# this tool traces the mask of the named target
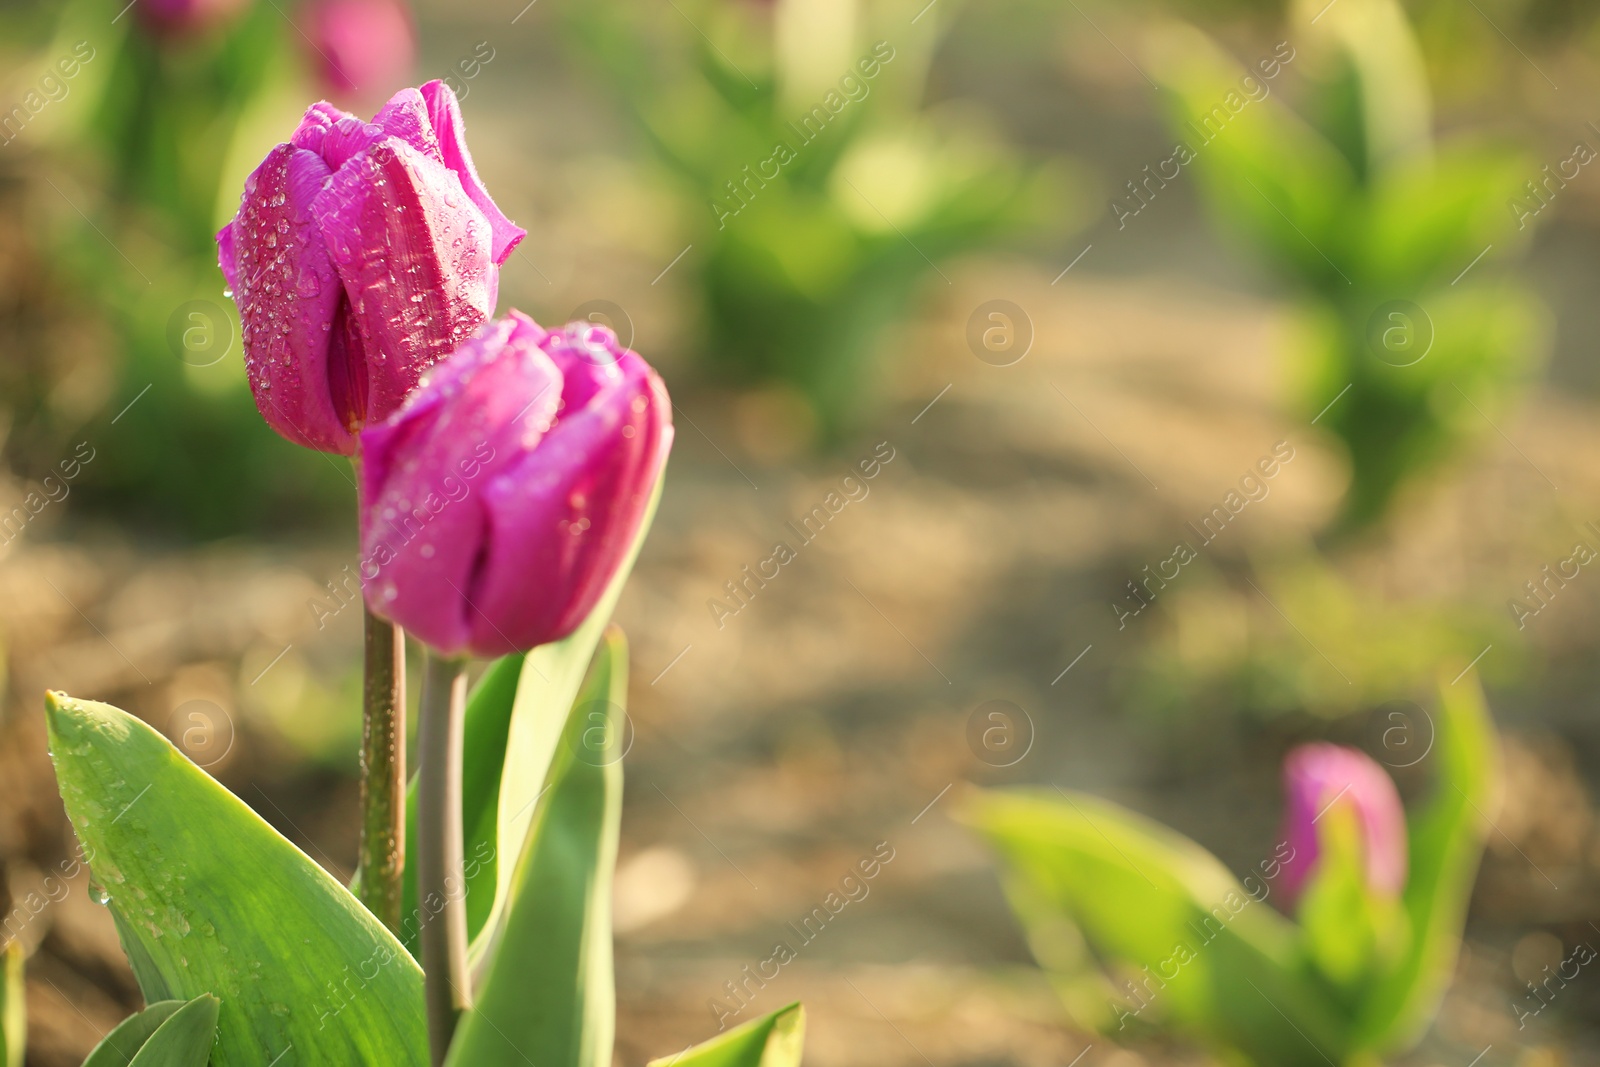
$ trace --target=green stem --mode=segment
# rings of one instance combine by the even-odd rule
[[[362,818],[357,877],[362,903],[398,937],[400,928],[404,869],[406,762],[404,630],[377,616],[364,606],[364,638],[363,730],[360,766],[360,802]]]
[[[434,1067],[443,1065],[460,1012],[471,1006],[465,895],[462,801],[462,775],[466,685],[465,660],[439,657],[430,650],[427,655],[421,701],[419,730],[418,839],[417,875],[422,925],[420,933],[431,1060]]]

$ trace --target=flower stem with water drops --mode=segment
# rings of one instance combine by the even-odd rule
[[[406,733],[404,635],[402,629],[376,615],[363,605],[364,637],[363,724],[360,766],[360,804],[362,816],[357,875],[361,902],[397,937],[400,931],[405,853]]]
[[[393,933],[399,937],[403,898],[406,821],[406,750],[405,641],[403,628],[373,613],[363,600],[364,656],[363,660],[362,739],[360,754],[360,799],[361,825],[356,878],[353,887],[362,903]],[[362,477],[359,455],[353,462],[358,487]]]

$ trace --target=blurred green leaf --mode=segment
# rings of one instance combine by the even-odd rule
[[[1501,797],[1498,739],[1476,678],[1445,681],[1453,672],[1448,668],[1440,673],[1437,733],[1429,762],[1434,771],[1433,796],[1409,817],[1409,877],[1402,901],[1413,931],[1410,949],[1384,979],[1371,988],[1358,1023],[1358,1039],[1363,1046],[1386,1050],[1402,1048],[1417,1039],[1432,1018],[1453,975],[1477,867]]]
[[[193,998],[209,992],[222,998],[213,1061],[218,1067],[256,1065],[292,1047],[302,1062],[426,1064],[421,972],[400,944],[352,895],[243,803],[195,766],[149,726],[112,706],[50,693],[45,701],[50,744],[62,800],[89,857],[93,876],[105,890],[123,945],[147,1001]]]
[[[805,1015],[803,1007],[795,1003],[763,1017],[741,1025],[727,1032],[675,1055],[651,1060],[647,1067],[799,1067],[803,1050]]]
[[[1269,94],[1258,100],[1240,91],[1247,71],[1196,29],[1174,24],[1151,34],[1152,67],[1172,94],[1171,111],[1173,132],[1193,155],[1189,162],[1174,160],[1186,168],[1195,168],[1211,206],[1303,279],[1318,285],[1345,285],[1343,214],[1357,184],[1349,162],[1328,141],[1287,108],[1271,90],[1282,82],[1258,78]],[[1292,68],[1297,54],[1293,48],[1263,57],[1279,69]],[[1129,194],[1129,208],[1138,207]]]
[[[1308,0],[1301,2],[1306,16],[1316,16],[1322,36],[1335,40],[1341,53],[1332,82],[1333,95],[1348,96],[1348,135],[1337,138],[1364,184],[1369,184],[1392,167],[1411,161],[1430,162],[1432,150],[1432,102],[1422,52],[1408,22],[1405,10],[1394,0],[1357,0],[1312,12]]]
[[[158,1028],[180,1009],[185,1006],[185,1002],[177,1000],[151,1002],[144,1010],[123,1020],[100,1041],[81,1067],[126,1067],[145,1045]]]
[[[220,1004],[216,997],[206,994],[181,1005],[159,1024],[129,1063],[127,1067],[205,1067],[215,1042]]]
[[[586,1067],[610,1067],[615,1015],[611,930],[611,892],[621,814],[623,737],[627,683],[626,642],[618,628],[608,629],[584,688],[566,721],[561,744],[552,758],[547,796],[536,807],[527,842],[512,873],[505,920],[481,956],[482,975],[471,1010],[463,1016],[447,1062],[454,1067],[493,1067],[534,1062]]]
[[[1392,168],[1371,190],[1355,223],[1364,240],[1352,249],[1351,270],[1365,288],[1420,299],[1422,287],[1446,287],[1490,244],[1503,247],[1515,240],[1516,218],[1506,209],[1506,191],[1516,189],[1527,174],[1537,171],[1521,153],[1499,146],[1457,144],[1441,147],[1437,158]]]
[[[19,941],[11,939],[0,952],[0,1067],[23,1067],[26,1044],[25,960],[23,947]]]
[[[1384,899],[1369,887],[1359,816],[1348,806],[1330,806],[1320,817],[1320,849],[1314,869],[1296,905],[1296,915],[1302,930],[1305,949],[1313,964],[1337,988],[1341,1005],[1351,1008],[1370,987],[1369,978],[1403,949],[1409,935],[1393,901]]]
[[[1414,326],[1417,336],[1432,335],[1431,347],[1413,363],[1395,367],[1380,357],[1372,338],[1373,322],[1388,302],[1380,294],[1346,304],[1323,304],[1305,321],[1315,324],[1306,349],[1308,368],[1320,384],[1307,397],[1306,409],[1326,407],[1332,397],[1348,386],[1348,391],[1318,424],[1339,436],[1348,451],[1352,474],[1336,532],[1350,532],[1383,517],[1403,487],[1445,462],[1463,444],[1488,432],[1485,416],[1493,422],[1535,372],[1548,338],[1547,314],[1540,300],[1518,284],[1468,280],[1457,287],[1447,283],[1414,292],[1413,307],[1400,309],[1401,321]]]
[[[1070,921],[1101,960],[1135,974],[1142,987],[1119,1013],[1119,1028],[1142,1011],[1147,998],[1164,1016],[1272,1067],[1322,1067],[1343,1057],[1347,1022],[1334,1010],[1328,989],[1304,967],[1294,926],[1242,887],[1216,858],[1182,835],[1107,801],[1079,793],[975,793],[961,805],[959,817],[985,835],[1001,854],[1010,893],[1025,928]]]

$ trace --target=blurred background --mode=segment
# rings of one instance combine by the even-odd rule
[[[1174,825],[1242,872],[1273,849],[1283,752],[1312,737],[1365,746],[1408,788],[1429,744],[1431,689],[1476,675],[1505,734],[1507,780],[1454,985],[1412,1065],[1600,1064],[1600,979],[1586,973],[1533,1015],[1529,985],[1583,944],[1600,944],[1600,725],[1593,696],[1600,684],[1600,371],[1592,341],[1600,316],[1600,13],[1571,0],[1218,0],[586,0],[420,0],[5,0],[0,17],[0,901],[29,952],[30,1065],[74,1065],[138,1000],[107,913],[57,871],[73,849],[45,749],[41,694],[48,687],[119,704],[148,720],[338,876],[354,867],[359,686],[353,482],[346,463],[283,442],[255,414],[213,243],[249,172],[318,97],[369,116],[394,89],[441,77],[458,92],[483,180],[529,236],[503,268],[500,309],[605,323],[663,370],[679,430],[661,513],[618,613],[633,642],[632,745],[617,894],[619,1063],[635,1065],[716,1030],[716,1000],[865,855],[892,853],[878,878],[755,1001],[761,1012],[804,998],[817,1067],[1203,1064],[1204,1052],[1149,1035],[1123,1043],[1077,1030],[1028,952],[987,851],[945,815],[966,785],[1040,784],[1095,791]]]

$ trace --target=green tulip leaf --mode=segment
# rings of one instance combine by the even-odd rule
[[[253,1067],[293,1049],[293,1063],[426,1064],[426,1043],[421,971],[392,935],[339,883],[145,723],[111,706],[50,693],[46,702],[50,748],[65,809],[90,859],[93,876],[106,892],[120,938],[147,1001],[188,1000],[211,992],[221,998],[212,1062],[218,1067]]]
[[[609,1067],[612,1061],[615,1007],[612,958],[611,893],[621,815],[623,747],[627,682],[626,639],[614,626],[607,633],[552,756],[548,788],[535,806],[526,841],[511,875],[504,921],[494,928],[494,938],[477,946],[475,1004],[462,1019],[447,1062],[450,1067],[511,1067],[531,1062],[569,1067]]]
[[[185,1001],[166,1000],[148,1004],[144,1010],[123,1020],[100,1041],[81,1067],[126,1067],[156,1032],[172,1015],[185,1006]]]
[[[24,952],[21,943],[13,939],[0,950],[0,1067],[22,1067],[25,1053],[26,1023]]]
[[[1340,995],[1340,1003],[1349,1009],[1370,987],[1370,977],[1404,950],[1408,935],[1403,915],[1393,899],[1368,885],[1363,832],[1357,812],[1349,805],[1331,805],[1319,817],[1319,855],[1295,907],[1307,956]]]
[[[207,994],[180,1005],[161,1021],[126,1067],[206,1067],[216,1036],[220,1004],[217,998]],[[116,1059],[109,1059],[107,1063],[120,1065]]]
[[[1051,951],[1068,930],[1106,966],[1131,979],[1122,987],[1101,986],[1109,1002],[1097,1023],[1112,1030],[1165,1017],[1274,1067],[1321,1067],[1340,1060],[1347,1023],[1331,1006],[1328,988],[1305,972],[1294,926],[1265,903],[1271,882],[1258,881],[1255,895],[1239,883],[1215,857],[1185,837],[1117,805],[1088,795],[1063,791],[1058,795],[1043,792],[977,793],[961,806],[959,817],[985,835],[1001,853],[1008,893],[1042,964],[1052,967]]]
[[[1447,669],[1439,679],[1440,698],[1430,759],[1435,776],[1433,796],[1408,819],[1409,873],[1401,904],[1410,921],[1412,936],[1409,950],[1383,980],[1371,984],[1357,1032],[1363,1045],[1380,1051],[1406,1047],[1426,1029],[1454,973],[1476,871],[1501,797],[1498,741],[1484,698],[1475,678],[1446,683]]]
[[[737,1027],[675,1055],[650,1061],[648,1067],[800,1067],[806,1020],[803,1007],[797,1003]]]

